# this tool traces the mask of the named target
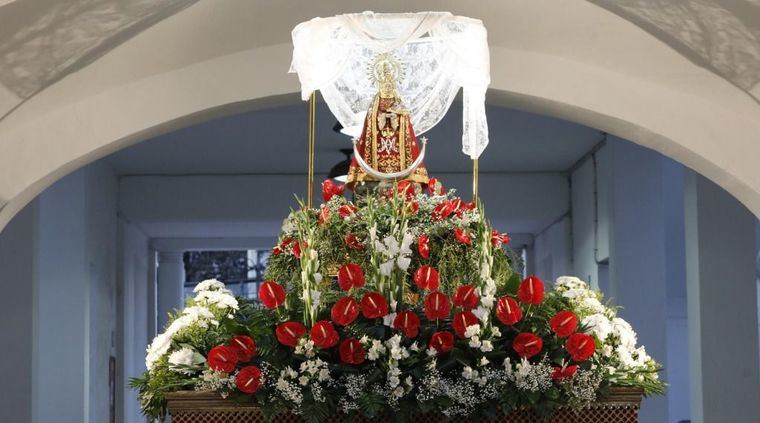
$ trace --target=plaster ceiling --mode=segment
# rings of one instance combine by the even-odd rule
[[[70,74],[80,70],[121,44],[162,20],[194,4],[197,0],[28,0],[0,1],[0,121],[28,99]],[[588,0],[594,4],[603,7],[644,29],[697,64],[713,71],[754,97],[760,100],[760,0]],[[192,48],[179,51],[165,50],[169,60],[180,60],[189,64],[208,52],[223,54],[249,48],[289,42],[290,29],[297,23],[312,17],[373,9],[380,11],[446,10],[483,19],[493,40],[504,40],[502,27],[491,10],[499,7],[491,1],[476,2],[448,1],[391,2],[375,3],[336,1],[304,2],[293,0],[270,1],[260,0],[227,0],[234,5],[225,9],[227,13],[211,13],[204,15],[203,26],[224,23],[217,32],[218,39],[193,40]],[[215,2],[202,2],[194,9],[207,10]],[[589,28],[579,28],[571,37],[584,36]],[[169,44],[182,46],[184,42],[167,37]],[[558,3],[553,7],[559,17],[564,6]],[[168,58],[155,58],[158,67]],[[534,7],[526,2],[521,8]],[[546,14],[547,22],[554,17]]]
[[[306,103],[299,105],[274,108],[220,118],[169,133],[143,142],[113,154],[106,159],[119,175],[165,174],[172,175],[195,174],[253,174],[304,173],[306,168],[306,140],[307,128]],[[489,106],[487,110],[491,141],[480,161],[481,172],[556,172],[566,170],[602,138],[597,130],[563,120],[505,108]],[[444,120],[426,134],[429,140],[426,164],[432,174],[470,172],[472,163],[461,151],[461,103],[455,102]],[[335,121],[323,102],[318,106],[315,165],[317,173],[327,173],[334,164],[344,158],[338,149],[350,147],[349,138],[331,130]]]

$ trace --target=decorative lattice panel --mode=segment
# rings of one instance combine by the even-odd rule
[[[211,393],[189,392],[180,392],[168,395],[171,423],[263,423],[267,421],[257,407],[237,405],[231,401],[222,399]],[[518,410],[495,421],[502,423],[637,423],[641,393],[635,390],[621,389],[613,392],[610,398],[581,410],[561,409],[549,420],[541,420],[529,409]],[[415,418],[415,422],[424,423],[437,423],[446,420],[440,415],[421,415]],[[282,415],[272,421],[278,423],[302,423],[302,419],[295,415]],[[384,418],[375,420],[382,423],[393,423],[393,418]],[[345,421],[339,415],[327,423],[334,423]],[[360,419],[350,420],[356,422]]]

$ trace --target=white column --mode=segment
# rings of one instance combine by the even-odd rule
[[[613,137],[606,148],[611,148],[610,156],[613,161],[613,177],[611,195],[612,220],[610,250],[610,290],[608,294],[614,303],[623,307],[619,315],[629,321],[638,334],[639,343],[646,346],[647,352],[663,364],[667,358],[666,331],[667,287],[666,275],[669,253],[666,247],[666,205],[664,201],[664,157],[653,151]],[[655,396],[644,399],[642,404],[640,422],[668,422],[668,398]]]
[[[183,252],[179,251],[159,251],[158,256],[157,285],[157,332],[162,332],[168,320],[168,313],[182,308],[184,301],[184,296],[183,292],[185,280],[185,271],[183,261]]]
[[[760,411],[760,371],[758,365],[757,300],[755,266],[755,232],[756,218],[732,196],[706,178],[689,172],[686,183],[685,210],[686,220],[687,304],[688,308],[691,382],[691,420],[696,423],[739,422],[757,421]]]

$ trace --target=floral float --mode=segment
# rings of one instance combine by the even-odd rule
[[[147,349],[145,374],[133,380],[144,414],[157,419],[166,415],[166,395],[179,390],[211,391],[242,404],[256,404],[268,418],[285,413],[297,414],[312,422],[338,415],[371,418],[393,414],[399,421],[430,412],[450,418],[490,418],[526,407],[545,417],[562,407],[581,408],[604,398],[613,386],[640,388],[645,395],[664,393],[664,383],[657,378],[660,367],[637,342],[636,333],[613,306],[602,304],[602,295],[575,277],[561,277],[549,284],[535,276],[522,277],[520,259],[509,250],[509,236],[488,226],[481,204],[467,203],[433,179],[426,186],[403,181],[348,200],[340,187],[327,180],[323,185],[323,204],[317,209],[302,208],[289,214],[268,264],[267,281],[260,286],[258,301],[235,298],[220,281],[210,280],[197,284],[194,296]]]

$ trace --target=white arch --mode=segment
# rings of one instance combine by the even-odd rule
[[[556,2],[540,1],[516,6],[510,1],[475,7],[470,15],[482,18],[491,30],[492,82],[489,102],[560,117],[602,129],[664,153],[712,179],[760,216],[760,175],[754,160],[760,153],[760,106],[742,91],[708,71],[698,67],[630,23],[582,1],[574,1],[566,10]],[[27,203],[56,180],[83,165],[153,135],[233,111],[294,101],[298,86],[295,76],[286,74],[291,52],[290,43],[257,46],[220,55],[213,47],[162,67],[148,61],[169,42],[186,36],[191,44],[198,37],[199,19],[205,19],[209,8],[225,8],[225,2],[218,4],[201,3],[144,32],[81,71],[46,89],[0,123],[0,230]],[[532,28],[543,18],[552,24],[550,32]],[[585,28],[593,28],[598,34],[585,34]],[[213,28],[200,36],[214,36]]]

